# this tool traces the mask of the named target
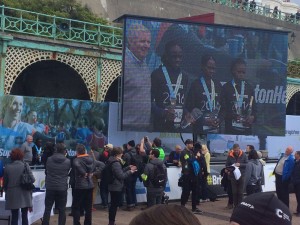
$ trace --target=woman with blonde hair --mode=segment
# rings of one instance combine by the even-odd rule
[[[141,225],[139,224],[148,225],[154,225],[152,224],[159,225],[201,225],[201,224],[197,217],[189,210],[183,206],[175,205],[171,205],[159,204],[161,205],[157,205],[153,206],[146,210],[140,213],[132,219],[129,225]]]

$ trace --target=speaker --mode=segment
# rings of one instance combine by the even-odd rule
[[[69,30],[69,24],[65,23],[60,23],[59,25],[59,29],[64,32],[70,31]]]

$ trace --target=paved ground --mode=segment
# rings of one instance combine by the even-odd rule
[[[197,215],[197,217],[200,221],[202,225],[228,225],[230,216],[233,210],[224,209],[227,203],[227,198],[221,198],[215,202],[207,202],[200,204],[199,208],[204,211],[203,215]],[[140,208],[144,205],[140,205],[134,210],[130,212],[119,209],[117,213],[116,224],[119,225],[128,225],[132,218],[136,215],[141,212]],[[100,209],[100,206],[96,206],[97,210],[93,212],[93,225],[104,225],[108,224],[108,211],[106,210]],[[292,213],[295,212],[296,202],[295,195],[291,193],[290,198],[290,209]],[[51,217],[50,225],[57,225],[58,216],[55,215]],[[293,215],[292,225],[300,225],[300,217],[294,217]],[[67,216],[67,221],[66,225],[73,225],[72,217]],[[39,221],[33,224],[36,225],[40,225],[42,221]],[[168,204],[179,204],[179,202],[172,202]],[[191,207],[189,202],[188,208],[192,208]],[[83,225],[83,216],[81,222]],[[70,209],[68,209],[68,214]]]

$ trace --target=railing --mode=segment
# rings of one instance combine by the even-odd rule
[[[120,48],[122,47],[122,29],[117,27],[80,21],[66,18],[59,17],[13,8],[2,6],[0,6],[1,12],[1,31],[6,31],[27,34],[59,40],[63,40],[107,47]]]
[[[251,0],[248,1],[248,3],[239,1],[237,0],[204,0],[214,3],[219,4],[230,7],[230,8],[234,8],[242,10],[264,16],[284,21],[295,24],[300,24],[300,13],[296,13],[294,14],[282,12],[280,10],[276,9],[271,9],[268,7],[257,5],[255,3],[255,5],[250,2]]]

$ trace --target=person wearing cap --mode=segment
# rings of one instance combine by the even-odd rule
[[[246,166],[248,162],[248,160],[245,153],[241,150],[239,145],[238,144],[234,144],[232,148],[232,150],[228,155],[226,163],[226,167],[234,166],[236,171],[237,167],[240,171],[241,175],[237,180],[235,176],[234,175],[234,171],[232,172],[228,171],[230,170],[225,170],[227,173],[231,183],[233,198],[233,203],[235,208],[243,199],[244,183],[244,178]]]
[[[102,206],[104,209],[108,207],[108,194],[109,196],[108,187],[108,182],[106,178],[106,176],[102,176],[100,183],[100,192],[101,202]],[[104,146],[104,150],[100,156],[100,161],[101,161],[106,164],[111,154],[112,148],[113,150],[113,145],[109,143]],[[105,173],[105,171],[102,172]],[[105,167],[104,170],[106,169]]]
[[[288,225],[292,225],[292,217],[288,207],[276,197],[273,193],[269,192],[262,192],[260,193],[256,193],[249,196],[244,199],[234,210],[231,216],[230,221],[230,225]]]
[[[297,204],[297,210],[294,214],[295,216],[300,217],[300,151],[296,151],[294,155],[295,157],[295,164],[294,168],[292,172],[292,176],[291,180],[294,186],[294,191],[296,196]]]
[[[138,177],[138,173],[133,173],[125,179],[126,198],[127,207],[126,210],[131,211],[134,207],[135,209],[135,204],[137,203],[136,196],[136,192],[135,188],[137,179]],[[124,155],[123,160],[125,161],[125,165],[127,166],[135,164],[134,159],[137,154],[137,152],[135,148],[135,142],[134,140],[130,140],[127,144],[127,148],[128,152]]]
[[[282,156],[278,161],[273,173],[275,174],[275,181],[276,191],[277,197],[289,207],[289,186],[291,175],[294,167],[295,161],[294,163],[293,148],[292,146],[288,146],[285,151],[285,152]]]
[[[195,156],[193,152],[193,142],[190,138],[185,141],[186,148],[182,151],[180,158],[180,162],[182,166],[181,177],[182,175],[183,181],[181,199],[181,206],[185,206],[188,200],[191,191],[192,193],[192,212],[196,214],[202,214],[203,212],[195,206],[197,206],[197,200],[199,185],[198,176],[195,175],[193,167],[191,163],[191,161],[195,159]]]

